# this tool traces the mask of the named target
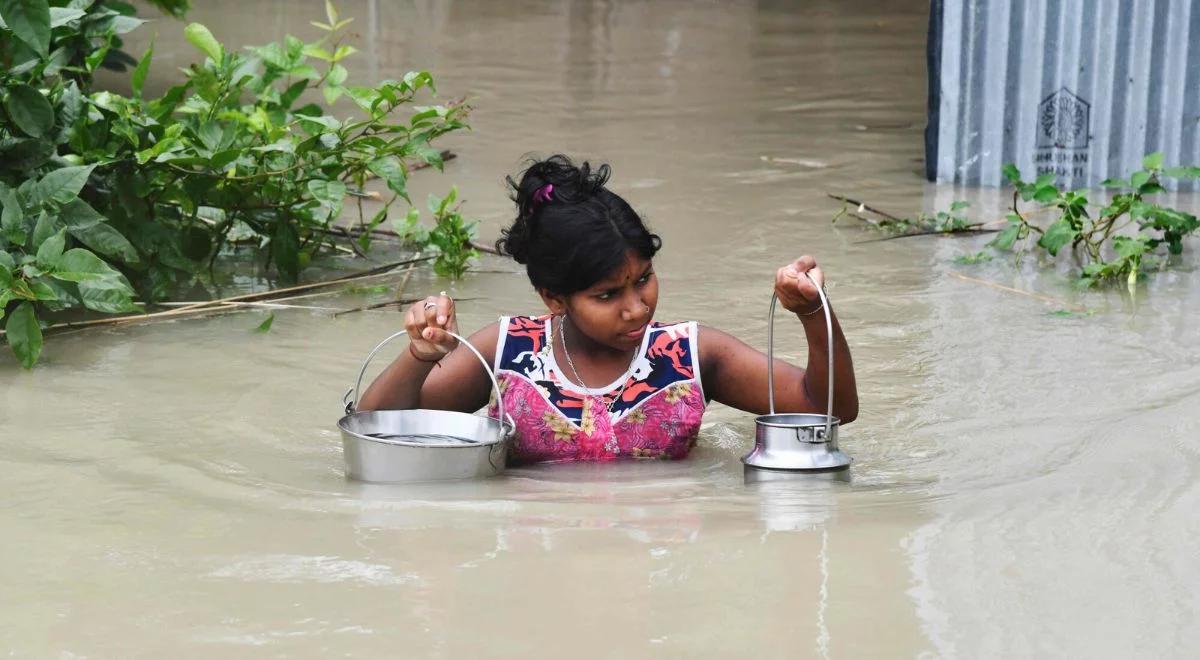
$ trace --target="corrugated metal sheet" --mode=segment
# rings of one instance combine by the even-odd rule
[[[1081,187],[1134,171],[1146,153],[1163,151],[1167,165],[1200,163],[1200,9],[1192,0],[932,0],[929,43],[930,123],[926,133],[926,173],[931,180],[999,186],[1003,163],[1014,162],[1026,177],[1053,170],[1062,186]]]

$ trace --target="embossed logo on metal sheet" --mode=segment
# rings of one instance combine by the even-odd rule
[[[1090,139],[1090,103],[1064,87],[1049,96],[1039,104],[1039,126],[1037,148],[1087,149]]]
[[[1038,106],[1036,151],[1034,157],[1037,175],[1052,174],[1058,177],[1087,178],[1089,167],[1090,121],[1090,103],[1068,89],[1064,87],[1046,97]]]

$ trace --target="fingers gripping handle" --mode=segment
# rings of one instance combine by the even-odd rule
[[[827,416],[825,438],[830,437],[833,414],[834,374],[834,338],[832,328],[832,320],[830,306],[823,288],[806,272],[805,274],[816,286],[821,302],[826,326],[828,346],[828,367]],[[769,410],[770,414],[775,415],[774,386],[773,336],[774,318],[778,295],[773,293],[769,310],[768,323],[768,372]]]
[[[386,338],[374,347],[368,354],[361,368],[354,387],[346,392],[343,398],[346,414],[354,413],[359,399],[362,380],[371,361],[382,348],[396,338],[407,334],[407,329],[396,333]],[[491,381],[497,402],[498,410],[497,420],[501,422],[502,431],[505,420],[509,423],[510,428],[515,428],[513,421],[505,413],[503,398],[496,376],[487,361],[477,349],[465,338],[447,330],[446,332],[456,339],[473,353],[482,364]]]

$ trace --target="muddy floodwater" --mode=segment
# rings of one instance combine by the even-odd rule
[[[387,300],[388,292],[360,289],[296,301],[315,309],[277,309],[270,333],[254,333],[265,310],[51,337],[36,371],[22,372],[6,349],[0,357],[0,654],[14,657],[799,658],[1190,657],[1200,645],[1200,273],[1184,268],[1153,276],[1136,294],[1079,292],[1062,266],[999,259],[971,266],[953,260],[982,250],[987,237],[878,241],[850,221],[829,222],[840,206],[825,193],[841,193],[905,215],[967,199],[979,219],[1002,218],[1005,193],[933,186],[922,179],[927,1],[713,2],[341,1],[342,14],[356,19],[351,75],[364,83],[423,67],[435,73],[443,99],[469,98],[473,130],[444,142],[460,155],[445,172],[413,175],[417,199],[457,182],[484,239],[493,240],[512,210],[501,183],[525,154],[561,151],[612,163],[613,183],[662,235],[660,320],[698,319],[764,348],[772,271],[797,255],[813,253],[824,268],[856,362],[863,412],[842,430],[842,448],[856,459],[849,482],[807,479],[747,484],[739,459],[752,445],[753,417],[713,404],[692,458],[682,462],[521,468],[486,482],[376,487],[346,481],[336,424],[343,394],[373,343],[401,327],[398,313],[383,310],[332,317],[330,312]],[[486,255],[467,278],[455,286],[418,271],[407,284],[411,294],[448,290],[460,299],[460,325],[469,332],[503,314],[539,312],[537,301],[516,264]],[[308,36],[323,12],[320,2],[204,0],[190,14],[229,45],[258,44],[290,33]],[[162,90],[194,56],[177,22],[162,18],[129,41],[137,53],[158,33],[152,80]],[[803,362],[805,351],[798,323],[779,320],[778,351]],[[1049,296],[1050,303],[960,279],[955,273]],[[223,291],[264,284],[249,267]]]

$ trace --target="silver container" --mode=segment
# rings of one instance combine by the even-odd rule
[[[837,443],[839,420],[833,414],[834,373],[833,366],[834,342],[830,307],[824,291],[818,287],[825,318],[828,342],[828,365],[827,414],[795,413],[776,413],[774,400],[773,357],[773,327],[777,296],[773,294],[768,319],[768,368],[769,414],[756,417],[755,447],[742,460],[749,470],[763,470],[817,472],[841,471],[848,468],[853,459],[838,450]]]
[[[515,429],[511,419],[505,415],[503,401],[495,375],[479,351],[461,336],[450,332],[481,361],[491,380],[498,403],[498,419],[459,412],[420,409],[356,412],[355,408],[364,374],[372,358],[385,344],[407,333],[403,331],[394,334],[379,343],[367,356],[354,387],[346,393],[345,415],[337,422],[342,434],[346,474],[350,478],[367,482],[392,483],[465,479],[494,476],[504,470],[509,439]]]

